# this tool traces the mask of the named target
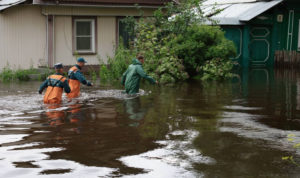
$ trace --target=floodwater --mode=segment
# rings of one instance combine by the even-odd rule
[[[282,156],[293,156],[295,160],[300,162],[299,153],[292,145],[300,142],[300,73],[289,71],[276,71],[264,69],[254,69],[240,72],[240,76],[229,82],[207,83],[202,83],[198,81],[191,81],[173,86],[158,87],[146,85],[142,85],[143,89],[139,97],[130,97],[122,94],[120,86],[106,86],[82,89],[82,95],[77,101],[65,102],[59,106],[49,106],[42,104],[42,96],[36,92],[40,82],[0,84],[0,177],[6,178],[13,177],[31,178],[38,177],[85,177],[142,177],[164,178],[175,177],[220,177],[224,178],[241,177],[300,177],[300,168],[293,164],[282,160]],[[288,134],[294,134],[294,139],[293,143],[287,140]]]

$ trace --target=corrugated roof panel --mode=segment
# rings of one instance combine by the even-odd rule
[[[247,3],[243,4],[233,4],[229,6],[229,7],[225,9],[221,12],[215,15],[215,17],[232,18],[238,18],[243,14],[250,9],[251,9],[256,6],[254,5],[257,3]]]
[[[212,20],[217,21],[215,22],[219,25],[241,25],[245,23],[243,23],[236,18],[215,18]],[[207,21],[206,24],[211,25],[213,25],[211,21]]]
[[[254,3],[257,4],[256,6],[250,9],[243,14],[240,18],[241,21],[249,21],[259,15],[275,6],[280,3],[284,1],[282,0],[275,0],[268,2]]]
[[[229,4],[244,3],[248,3],[257,2],[260,0],[207,0],[205,1],[201,4],[206,5],[222,4]]]
[[[275,6],[280,3],[284,1],[282,0],[264,1],[250,2],[241,0],[244,3],[235,3],[227,4],[226,3],[227,7],[222,9],[223,8],[219,8],[225,5],[223,4],[217,3],[217,6],[216,4],[212,5],[203,5],[202,8],[208,10],[210,6],[211,12],[207,11],[206,10],[205,14],[214,14],[211,18],[214,20],[218,21],[219,26],[220,25],[236,25],[243,24],[243,22],[249,21],[259,15]],[[207,0],[210,2],[208,3],[219,2],[236,2],[241,1],[239,0]],[[215,13],[217,8],[218,9],[222,11],[216,14]]]
[[[0,3],[0,11],[2,11],[12,6],[17,5],[26,1],[27,0],[1,0]]]
[[[231,4],[228,4],[224,5],[220,5],[210,6],[212,5],[208,6],[202,6],[202,12],[203,12],[205,16],[210,16],[215,14],[216,12],[217,14],[217,11],[223,10],[229,7],[230,5]]]

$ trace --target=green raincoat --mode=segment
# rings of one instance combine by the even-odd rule
[[[125,85],[125,89],[127,94],[135,94],[139,92],[139,87],[141,77],[142,78],[144,78],[150,82],[150,83],[155,84],[156,81],[151,77],[147,75],[144,71],[142,67],[142,63],[137,59],[135,59],[131,62],[133,63],[128,67],[127,71],[123,74],[121,84],[124,85]]]

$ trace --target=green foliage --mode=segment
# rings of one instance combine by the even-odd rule
[[[116,80],[119,79],[126,70],[128,66],[135,57],[135,53],[134,52],[130,50],[125,48],[121,42],[120,44],[116,51],[114,58],[109,58],[108,60],[108,64],[107,66],[103,64],[102,65],[100,69],[100,73],[99,74],[102,81],[112,80]]]
[[[110,76],[110,72],[107,66],[105,65],[101,65],[99,74],[101,81],[106,82],[109,80]]]
[[[111,76],[109,76],[113,79],[118,79],[126,70],[129,64],[131,64],[133,58],[134,60],[135,56],[135,53],[128,49],[124,48],[123,44],[122,46],[121,44],[116,51],[114,58],[109,58],[108,62],[110,71],[111,71]]]
[[[173,83],[184,80],[188,78],[188,74],[185,72],[185,68],[182,60],[178,59],[176,55],[174,55],[170,52],[170,48],[167,45],[168,37],[159,40],[159,30],[153,24],[149,24],[149,21],[141,20],[137,25],[138,37],[136,41],[136,48],[138,52],[144,56],[146,60],[144,66],[145,70],[149,75],[153,77],[161,83],[164,84],[169,83]]]
[[[145,58],[144,70],[150,75],[161,83],[173,83],[185,80],[191,76],[201,73],[200,68],[205,64],[203,70],[206,75],[204,78],[213,78],[220,79],[224,77],[226,78],[230,76],[231,64],[227,59],[235,55],[235,50],[233,42],[226,40],[224,36],[224,32],[217,26],[208,26],[203,23],[210,20],[204,16],[200,8],[201,4],[201,0],[187,0],[177,5],[171,3],[167,4],[166,8],[156,10],[153,17],[141,17],[138,22],[134,17],[128,17],[121,21],[126,24],[125,28],[131,36],[137,37],[129,44],[133,44],[127,49],[122,46],[118,48],[114,59],[109,59],[109,67],[102,67],[101,78],[105,78],[118,79],[126,69],[136,55],[141,53]],[[215,68],[208,69],[215,66],[222,67],[220,75]],[[212,60],[212,64],[204,62]],[[103,73],[108,71],[108,74]]]
[[[94,70],[90,70],[89,72],[89,76],[91,76],[92,81],[96,81],[98,76],[97,77],[97,72]]]
[[[16,78],[17,79],[21,81],[29,81],[30,79],[29,74],[31,74],[35,71],[29,70],[23,70],[19,69],[17,70],[16,70],[14,74]]]
[[[199,72],[199,68],[207,61],[219,58],[224,59],[228,59],[233,56],[235,56],[236,50],[234,45],[232,41],[227,40],[224,35],[224,32],[217,26],[198,25],[194,24],[186,29],[186,32],[178,35],[174,36],[170,42],[170,46],[172,50],[172,53],[176,54],[179,58],[183,59],[187,72],[191,75],[195,75]]]
[[[207,61],[202,67],[201,65],[200,69],[203,73],[202,80],[220,80],[229,79],[233,77],[233,74],[231,73],[233,66],[233,62],[229,59],[225,60],[221,59],[215,59]]]
[[[0,79],[2,82],[19,81],[29,81],[30,79],[30,75],[33,74],[40,75],[38,76],[39,80],[43,80],[54,71],[52,71],[49,70],[47,73],[40,74],[38,70],[33,68],[23,70],[23,69],[12,70],[8,64],[7,66],[3,68],[0,74]]]
[[[14,71],[9,68],[9,66],[5,67],[4,67],[0,74],[0,77],[1,81],[6,82],[10,81],[15,79]]]

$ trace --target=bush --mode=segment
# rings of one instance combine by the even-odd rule
[[[33,74],[39,74],[39,80],[43,80],[47,78],[46,77],[52,73],[54,71],[50,71],[50,70],[46,73],[40,74],[38,70],[36,69],[30,68],[32,69],[24,69],[26,70],[20,69],[16,70],[12,70],[8,64],[6,67],[4,67],[0,74],[0,80],[3,82],[16,81],[14,80],[23,81],[29,81],[30,79],[30,75]]]
[[[113,80],[118,80],[126,70],[129,64],[131,64],[132,60],[133,58],[134,60],[136,53],[128,49],[126,49],[123,45],[123,43],[120,43],[120,44],[116,51],[114,58],[109,58],[108,63],[108,65],[106,65],[102,64],[101,66],[99,76],[100,74],[100,78],[102,81]]]
[[[100,73],[101,78],[119,79],[125,71],[133,58],[138,54],[142,54],[145,58],[144,70],[161,83],[173,83],[185,80],[189,78],[189,76],[193,76],[202,72],[207,76],[202,78],[216,78],[218,79],[223,77],[227,78],[230,74],[231,67],[228,59],[235,55],[235,48],[233,42],[226,40],[224,33],[218,26],[208,26],[203,23],[208,20],[203,14],[200,8],[201,5],[200,0],[187,0],[175,6],[174,3],[169,3],[166,8],[155,11],[153,17],[142,17],[136,22],[133,17],[129,17],[123,21],[129,26],[125,29],[130,29],[128,33],[136,37],[134,41],[130,42],[131,46],[127,49],[122,46],[118,48],[114,59],[110,59],[108,67],[102,66],[102,70]],[[219,74],[215,74],[215,65],[223,67],[223,72]],[[211,64],[204,62],[212,60]],[[108,74],[103,73],[108,71]],[[200,68],[205,65],[202,69]]]
[[[231,72],[233,67],[233,63],[230,59],[226,60],[222,59],[218,58],[220,59],[215,59],[207,61],[204,65],[200,68],[203,73],[202,80],[220,80],[229,79],[233,77],[233,75]]]
[[[140,20],[139,24],[137,24],[138,36],[136,43],[137,49],[139,53],[143,54],[146,60],[144,66],[145,70],[149,75],[153,77],[161,83],[164,84],[169,83],[173,83],[184,80],[188,79],[188,75],[185,71],[185,68],[182,60],[178,59],[176,55],[174,55],[170,52],[170,48],[166,45],[169,40],[168,37],[159,40],[159,30],[153,25],[146,21]]]
[[[1,81],[6,82],[10,81],[15,79],[15,76],[13,70],[10,69],[8,65],[6,68],[5,66],[0,74],[0,77]]]
[[[185,33],[175,36],[172,39],[170,43],[170,47],[172,50],[172,52],[182,59],[188,73],[193,76],[199,73],[200,67],[204,65],[205,62],[214,59],[228,59],[233,56],[235,56],[236,51],[233,42],[226,39],[222,30],[217,26],[197,25],[193,25],[188,27]]]

